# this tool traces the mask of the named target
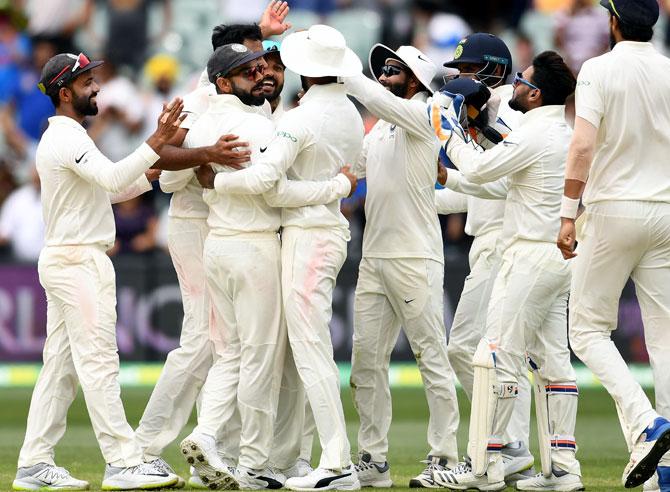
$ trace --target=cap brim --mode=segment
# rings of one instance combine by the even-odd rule
[[[97,60],[99,61],[92,61],[83,68],[81,70],[77,71],[76,76],[79,76],[80,74],[93,69],[105,63],[101,60]]]
[[[347,47],[341,61],[336,65],[326,63],[312,50],[308,47],[308,31],[301,31],[290,34],[282,42],[280,53],[280,57],[286,68],[300,75],[311,77],[325,77],[330,76],[349,77],[354,76],[362,72],[362,64],[359,58],[352,50]]]
[[[463,58],[454,59],[450,61],[443,63],[444,68],[445,67],[452,68],[458,68],[458,65],[464,63],[469,63],[482,64],[481,59],[470,58],[466,57],[461,57]]]
[[[600,0],[599,4],[606,9],[611,12],[612,10],[609,0]]]
[[[257,51],[249,53],[249,54],[242,58],[228,69],[227,74],[232,70],[252,61],[264,56],[269,53],[267,50],[260,50],[262,51]]]

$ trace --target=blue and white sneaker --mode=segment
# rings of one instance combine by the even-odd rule
[[[359,463],[354,465],[356,470],[361,487],[386,488],[391,488],[393,484],[390,474],[390,468],[388,462],[373,462],[370,453],[361,453],[359,457]]]
[[[660,461],[663,456],[670,448],[670,421],[662,417],[658,417],[641,435],[633,448],[629,462],[625,468],[622,478],[622,482],[626,488],[631,488],[636,487],[642,484],[654,474]]]

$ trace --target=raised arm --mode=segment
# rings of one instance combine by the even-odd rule
[[[329,181],[314,181],[288,180],[285,175],[277,182],[276,186],[263,195],[268,205],[275,207],[293,208],[307,206],[327,204],[348,196],[356,189],[356,178],[349,170],[347,165],[342,172]]]
[[[380,84],[362,75],[343,79],[347,93],[355,98],[377,117],[385,121],[405,129],[415,136],[421,138],[433,138],[433,131],[426,117],[426,103],[422,101],[404,99],[394,95]]]
[[[481,184],[472,183],[466,179],[460,171],[453,169],[448,169],[448,177],[445,186],[449,189],[459,193],[473,196],[484,199],[489,199],[502,200],[506,199],[509,186],[508,178],[504,177],[492,182]]]
[[[435,202],[438,215],[439,214],[444,215],[467,212],[467,196],[461,193],[445,188],[446,189],[435,190]]]
[[[152,186],[146,174],[143,174],[125,190],[119,193],[110,193],[109,195],[111,204],[123,202],[131,199],[151,190]],[[158,172],[160,171],[153,170],[149,172]]]

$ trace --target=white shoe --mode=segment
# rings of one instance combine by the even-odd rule
[[[359,482],[361,487],[388,488],[392,487],[393,485],[390,474],[390,470],[388,462],[372,462],[370,453],[362,453],[359,458],[359,462],[355,466]]]
[[[521,445],[515,448],[508,445],[504,446],[501,453],[504,469],[504,474],[506,482],[508,482],[508,478],[513,481],[516,475],[525,472],[533,467],[534,461],[534,457],[531,455],[526,446],[521,443]],[[535,475],[534,472],[531,476],[523,476],[523,478],[529,478]],[[517,478],[518,480],[522,478]]]
[[[247,490],[274,489],[278,489],[282,488],[286,479],[284,475],[267,468],[263,470],[256,470],[242,466],[238,466],[237,469],[236,476],[240,489]]]
[[[189,487],[195,489],[210,489],[202,480],[193,466],[190,466],[190,476],[188,482],[187,482]]]
[[[409,488],[439,488],[439,486],[435,484],[432,473],[447,470],[447,459],[435,456],[428,455],[427,460],[422,460],[421,462],[426,464],[426,466],[422,472],[414,478],[410,479],[409,484]]]
[[[18,469],[15,480],[13,481],[12,488],[17,491],[38,490],[60,490],[64,491],[87,490],[89,487],[89,483],[75,478],[70,475],[69,471],[64,468],[44,463],[39,463],[30,467],[23,467]]]
[[[359,490],[360,486],[355,469],[353,465],[348,466],[340,471],[334,471],[329,469],[317,468],[307,475],[303,477],[294,477],[287,480],[284,487],[292,490],[303,491],[338,490]]]
[[[155,459],[148,462],[150,464],[155,468],[168,474],[172,474],[177,476],[178,480],[176,484],[171,487],[179,489],[184,488],[185,480],[181,476],[177,475],[173,468],[161,457]]]
[[[202,434],[193,433],[181,442],[180,447],[187,462],[194,467],[202,482],[211,489],[216,490],[235,490],[239,488],[238,483],[232,471],[221,458],[217,452],[215,441],[213,437]]]
[[[645,492],[660,492],[659,479],[658,474],[655,473],[652,477],[645,482],[642,490]]]
[[[552,471],[552,475],[548,478],[541,473],[539,473],[533,477],[523,480],[519,480],[516,484],[516,489],[522,491],[549,491],[564,492],[581,491],[585,490],[579,475],[570,473],[566,473],[560,476],[555,475]]]
[[[505,476],[505,483],[510,487],[514,487],[518,481],[523,480],[534,477],[537,473],[534,466],[529,469],[520,472]]]
[[[670,421],[662,417],[658,417],[641,435],[635,444],[631,453],[630,461],[626,466],[622,478],[622,482],[626,488],[630,488],[638,486],[642,484],[651,477],[655,472],[659,462],[667,451],[670,450]]]
[[[434,471],[433,478],[436,485],[453,490],[468,490],[472,489],[482,491],[495,491],[504,490],[507,486],[503,480],[490,482],[487,473],[479,477],[474,475],[471,465],[469,461],[464,461],[454,468],[450,470]]]
[[[295,463],[295,464],[288,468],[275,470],[280,473],[286,477],[286,479],[296,477],[303,477],[307,475],[313,471],[311,464],[307,460],[300,458]]]
[[[101,490],[126,490],[141,489],[146,490],[171,487],[175,485],[178,481],[178,477],[174,474],[164,472],[147,463],[142,464],[130,467],[115,467],[110,465],[106,465],[105,474],[102,483]]]

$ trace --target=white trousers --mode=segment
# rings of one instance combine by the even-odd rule
[[[329,327],[332,314],[332,296],[337,276],[346,257],[346,240],[330,229],[285,227],[282,234],[282,288],[289,341],[296,367],[311,406],[322,449],[319,467],[338,470],[351,465],[350,450],[340,395],[339,372],[333,358],[333,350]]]
[[[65,246],[61,247],[45,247],[40,256],[38,266],[40,281],[46,292],[47,300],[47,334],[43,354],[43,366],[34,389],[28,416],[25,440],[19,456],[18,467],[27,467],[41,462],[54,464],[54,448],[65,432],[67,412],[76,395],[78,381],[81,385],[91,422],[105,462],[117,466],[133,466],[142,462],[142,457],[132,429],[126,421],[118,380],[119,364],[116,339],[116,297],[115,274],[112,264],[102,248],[91,246]]]
[[[503,252],[499,271],[494,282],[487,314],[486,340],[496,348],[496,376],[500,383],[517,382],[527,377],[527,359],[547,384],[568,383],[574,386],[575,374],[570,361],[567,332],[567,305],[570,286],[570,267],[553,243],[517,240]],[[571,473],[581,474],[579,463],[575,458],[575,447],[570,449],[555,447],[552,451],[552,461],[560,468]],[[574,422],[577,406],[573,405],[570,415],[562,415],[551,431],[574,444]],[[500,428],[507,429],[508,423],[498,419],[505,411],[502,407],[513,399],[499,399],[494,421],[499,421]]]
[[[388,450],[388,433],[392,417],[392,409],[388,375],[391,354],[402,326],[414,353],[423,381],[430,412],[427,437],[430,455],[445,458],[451,463],[458,462],[456,434],[458,429],[459,413],[452,370],[448,359],[443,314],[443,286],[444,266],[437,261],[419,258],[386,259],[365,257],[361,260],[355,296],[351,383],[355,406],[359,415],[358,451],[370,453],[373,461],[385,462]]]
[[[268,467],[284,353],[282,345],[285,335],[281,305],[281,264],[279,235],[271,233],[243,234],[232,236],[216,236],[211,232],[205,241],[204,260],[208,285],[216,322],[212,327],[212,334],[218,359],[214,363],[203,387],[201,410],[196,431],[213,436],[232,418],[237,407],[240,415],[239,464],[254,469],[262,469]]]
[[[615,401],[626,442],[630,448],[642,432],[658,416],[641,387],[634,379],[611,339],[611,333],[617,327],[619,297],[629,277],[634,281],[643,321],[646,344],[654,377],[658,413],[670,418],[670,369],[668,365],[670,350],[670,204],[638,201],[616,202],[598,202],[589,206],[573,265],[573,275],[570,300],[570,339],[573,350],[603,384]]]
[[[153,391],[136,432],[137,438],[147,460],[151,460],[161,455],[165,447],[175,440],[187,422],[213,361],[213,346],[209,338],[209,311],[210,307],[202,255],[204,244],[208,231],[206,219],[190,219],[170,217],[168,223],[168,247],[178,278],[182,299],[184,314],[180,339],[180,346],[169,353],[166,360],[160,377]],[[223,439],[224,443],[231,440]]]
[[[470,273],[466,278],[450,331],[447,349],[451,365],[469,400],[472,400],[474,373],[472,359],[478,344],[486,330],[486,316],[492,289],[500,264],[500,254],[496,248],[500,234],[500,229],[474,238],[470,253]],[[528,378],[521,376],[519,380],[519,392],[509,424],[503,438],[505,444],[521,441],[528,447],[531,395],[531,390]]]

